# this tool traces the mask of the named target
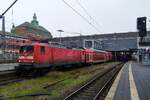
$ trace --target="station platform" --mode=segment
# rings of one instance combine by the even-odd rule
[[[105,100],[150,100],[150,64],[149,66],[147,65],[142,65],[141,63],[133,61],[130,61],[126,63],[121,70],[115,80],[106,97]]]
[[[15,66],[19,65],[16,63],[10,63],[8,64],[0,64],[0,71],[13,70]]]

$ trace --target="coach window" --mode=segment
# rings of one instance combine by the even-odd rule
[[[45,47],[42,46],[41,49],[41,53],[45,53]]]

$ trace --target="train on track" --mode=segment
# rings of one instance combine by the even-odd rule
[[[71,49],[64,47],[60,47],[51,45],[47,43],[33,43],[30,45],[25,45],[20,48],[19,56],[18,61],[19,65],[15,67],[16,72],[18,75],[25,74],[29,74],[41,73],[45,73],[47,70],[48,69],[56,67],[65,67],[67,66],[79,64],[88,65],[95,63],[97,63],[109,61],[113,59],[112,53],[110,52],[100,50],[88,49]]]

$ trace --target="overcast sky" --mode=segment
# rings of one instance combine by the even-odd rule
[[[10,9],[8,13],[4,16],[6,16],[6,27],[7,31],[10,31],[11,26],[13,21],[14,22],[16,26],[26,21],[27,21],[31,22],[34,11],[37,15],[37,17],[40,25],[45,27],[45,28],[51,32],[54,37],[59,37],[59,33],[55,30],[61,30],[67,31],[63,33],[62,32],[62,36],[71,36],[76,34],[71,34],[66,32],[79,32],[83,34],[81,35],[102,34],[118,32],[125,32],[136,31],[136,18],[140,16],[145,16],[149,18],[150,18],[150,0],[78,0],[91,16],[100,24],[98,26],[84,11],[78,4],[76,0],[64,0],[67,2],[94,25],[94,26],[98,28],[99,32],[96,30],[84,20],[79,16],[70,8],[61,1],[63,0],[18,0],[18,2],[14,5],[13,10],[13,15],[12,13],[12,9]],[[2,13],[14,0],[0,0],[0,13]],[[0,21],[0,30],[1,28],[1,19]]]

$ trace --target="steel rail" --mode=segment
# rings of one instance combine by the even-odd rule
[[[103,76],[108,75],[106,74],[110,72],[118,66],[122,64],[122,63],[119,64],[115,65],[111,68],[107,70],[107,71],[103,73],[99,73],[98,75],[88,82],[75,91],[73,92],[63,99],[64,100],[68,100],[72,99],[72,97],[78,94],[79,94],[80,90],[81,91],[93,83],[98,79],[102,78]],[[94,95],[94,97],[95,97],[95,96]]]
[[[16,76],[15,71],[16,70],[7,70],[5,71],[0,71],[0,86],[7,85],[7,84],[16,82],[21,81],[25,78]]]
[[[121,68],[119,68],[119,71],[118,69],[108,81],[107,79],[107,81],[96,95],[93,100],[98,100],[98,99],[100,96],[105,90],[109,85],[111,82],[112,84],[113,79],[115,79],[116,75],[117,75]]]
[[[7,70],[3,71],[0,71],[0,75],[11,74],[15,73],[15,70]]]

